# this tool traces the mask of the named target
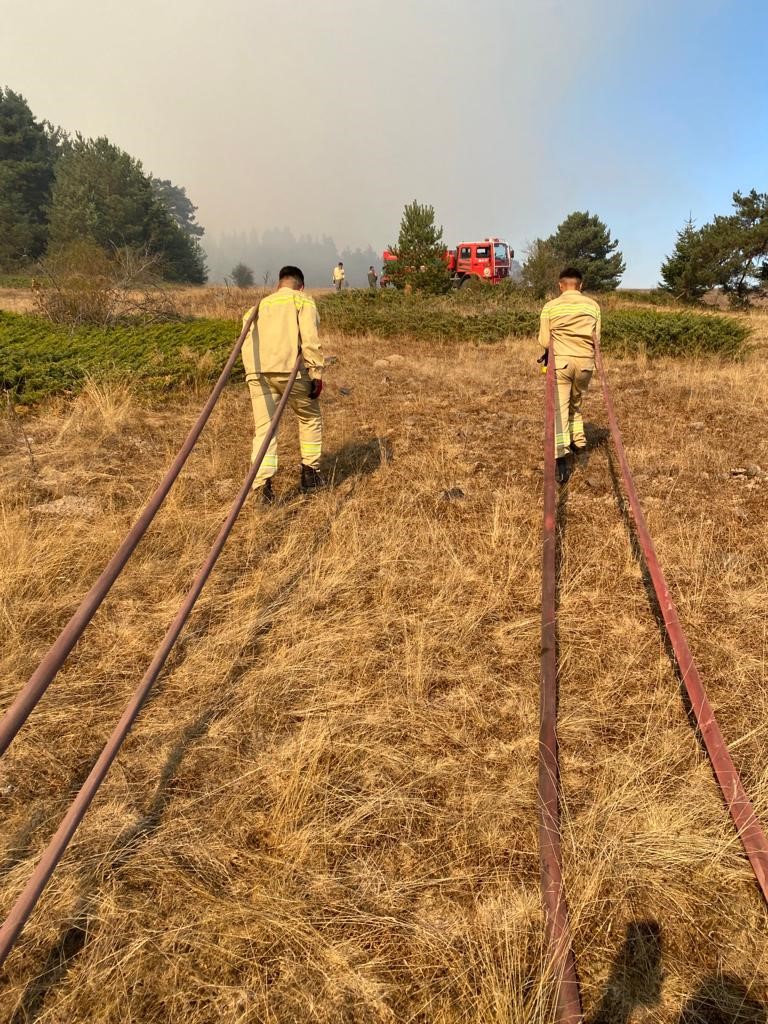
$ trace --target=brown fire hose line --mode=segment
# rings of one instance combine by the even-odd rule
[[[557,648],[556,599],[557,502],[555,476],[555,358],[550,348],[546,375],[545,398],[542,585],[540,696],[540,719],[538,789],[540,874],[548,964],[556,995],[555,1018],[557,1024],[579,1024],[582,1020],[582,1008],[568,919],[568,911],[563,881],[559,799],[560,791],[557,728],[558,653]]]
[[[279,424],[301,365],[301,358],[299,354],[262,444],[217,536],[145,673],[87,778],[70,806],[22,892],[16,900],[0,930],[0,967],[11,950],[109,770],[149,694],[186,622],[224,546],[250,491],[256,475]]]
[[[192,451],[222,392],[258,310],[258,304],[246,322],[207,401],[168,470],[126,537],[31,676],[0,720],[0,757],[4,754],[19,731],[44,694],[104,600],[150,525]]]
[[[701,736],[728,809],[751,865],[764,899],[768,904],[768,839],[756,815],[739,773],[732,760],[687,641],[649,532],[629,466],[606,375],[599,343],[595,347],[596,366],[600,377],[609,424],[625,490],[630,506],[638,539],[683,683]]]

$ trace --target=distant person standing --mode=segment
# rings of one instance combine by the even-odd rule
[[[569,451],[575,457],[587,447],[581,408],[582,400],[587,391],[594,369],[595,341],[600,341],[601,313],[599,305],[591,298],[582,294],[582,272],[570,266],[561,272],[559,279],[560,295],[545,304],[541,312],[539,342],[545,350],[540,360],[546,365],[550,355],[554,355],[557,396],[555,415],[556,468],[558,482],[562,484],[568,481],[572,470],[568,460]]]
[[[319,470],[322,451],[322,427],[319,398],[322,391],[323,354],[318,335],[319,317],[314,299],[304,294],[304,275],[297,266],[285,266],[280,271],[277,291],[263,299],[259,306],[257,318],[250,330],[242,349],[242,357],[251,399],[255,425],[252,459],[256,456],[267,432],[270,421],[282,396],[299,352],[302,356],[302,366],[291,391],[289,403],[298,418],[301,459],[300,489],[305,493],[325,485]],[[254,491],[261,491],[262,500],[268,504],[274,502],[272,479],[278,468],[277,438],[273,437],[253,485]],[[245,322],[253,311],[252,307],[243,318]]]
[[[368,277],[369,289],[375,289],[377,285],[378,277],[373,266],[370,265],[367,277]]]
[[[341,291],[344,285],[345,279],[345,273],[343,264],[341,261],[333,268],[333,283],[336,290]]]

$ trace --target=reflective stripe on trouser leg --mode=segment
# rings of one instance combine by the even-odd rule
[[[591,360],[580,359],[574,361],[574,372],[572,384],[569,409],[570,429],[573,442],[578,447],[585,447],[586,439],[581,409],[583,397],[587,391],[593,371]]]
[[[296,382],[292,398],[292,405],[298,417],[298,424],[301,458],[302,464],[315,469],[319,469],[322,455],[322,423],[319,399],[309,399],[310,381],[302,375],[301,379]]]
[[[254,434],[251,461],[256,457],[266,434],[277,404],[282,393],[262,374],[248,381],[254,419]],[[268,478],[274,476],[278,466],[277,440],[275,435],[271,441],[253,484],[254,489],[260,488]]]
[[[319,469],[322,451],[322,428],[319,399],[309,399],[310,382],[305,371],[301,371],[294,384],[289,400],[289,405],[298,418],[299,434],[302,462],[308,466]],[[283,393],[290,375],[286,373],[271,373],[260,375],[248,381],[254,415],[255,429],[252,459],[258,451],[275,409]],[[273,438],[254,482],[254,489],[262,486],[264,482],[275,474],[278,465],[277,440]]]
[[[556,360],[556,382],[557,398],[555,410],[555,454],[558,459],[568,453],[571,438],[569,425],[570,419],[569,411],[570,407],[573,370],[572,362]]]

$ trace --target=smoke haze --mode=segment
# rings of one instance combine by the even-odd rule
[[[130,5],[108,0],[28,0],[3,19],[1,81],[27,97],[36,116],[90,136],[104,135],[143,161],[146,170],[184,186],[198,209],[216,277],[231,258],[250,262],[247,239],[282,230],[337,251],[380,249],[395,239],[403,204],[415,198],[434,205],[448,242],[500,234],[521,254],[529,240],[550,233],[571,209],[588,209],[606,220],[627,258],[626,285],[653,286],[661,260],[691,210],[700,221],[726,209],[733,189],[764,186],[765,142],[755,138],[754,125],[766,100],[758,41],[768,27],[766,6],[755,2],[750,39],[737,38],[725,0],[667,3],[650,0],[516,0],[507,4],[442,0],[295,0],[291,4],[274,0],[134,0]],[[729,88],[739,88],[744,125],[735,122]],[[723,145],[713,148],[712,125],[724,125]],[[714,48],[718,53],[717,76],[706,71]],[[234,235],[244,240],[246,252],[229,246]],[[302,261],[301,241],[292,259]]]

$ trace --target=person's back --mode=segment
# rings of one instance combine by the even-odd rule
[[[290,373],[300,346],[303,352],[305,365],[322,367],[322,358],[317,351],[317,329],[318,317],[316,304],[313,299],[302,291],[282,285],[277,290],[264,298],[259,305],[258,317],[243,347],[243,360],[246,372],[246,380],[251,375],[263,373]],[[252,309],[245,314],[244,321],[250,316]]]
[[[542,330],[546,323],[554,348],[555,358],[571,356],[590,359],[594,357],[594,335],[600,340],[601,318],[601,311],[596,301],[578,290],[571,288],[564,291],[556,298],[546,303],[541,312]]]
[[[318,399],[322,391],[323,356],[318,333],[319,317],[314,299],[304,293],[304,277],[299,267],[287,266],[281,269],[278,289],[260,302],[256,320],[250,329],[242,350],[242,357],[254,415],[253,459],[260,450],[276,408],[288,384],[297,356],[301,353],[301,367],[290,394],[289,403],[298,417],[301,458],[301,489],[306,492],[323,485],[320,467],[322,452],[322,424]],[[278,466],[277,438],[273,435],[253,485],[267,503],[273,501],[272,480]],[[245,323],[255,310],[251,309],[244,316]]]
[[[594,368],[595,342],[600,340],[601,322],[600,306],[593,299],[582,294],[582,273],[578,268],[568,267],[561,272],[559,281],[560,295],[546,303],[541,312],[539,342],[545,351],[540,360],[546,363],[550,357],[554,358],[557,395],[555,438],[558,481],[565,484],[570,476],[570,466],[566,459],[569,452],[576,456],[586,448],[587,443],[581,409],[583,398],[587,391]]]

